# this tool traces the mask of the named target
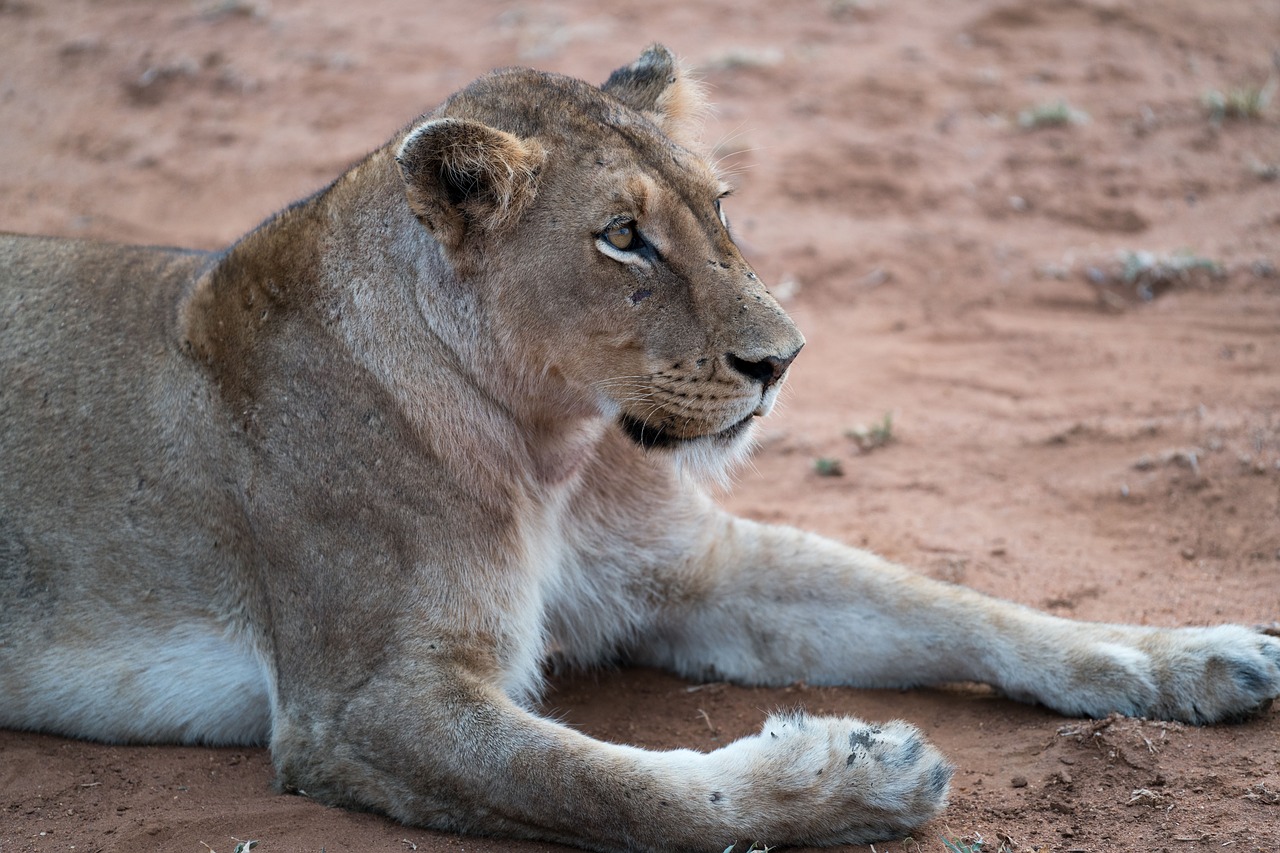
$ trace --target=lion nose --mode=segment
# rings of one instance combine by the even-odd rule
[[[758,382],[766,389],[780,380],[801,349],[798,348],[789,354],[781,356],[771,355],[755,360],[744,358],[732,353],[727,354],[728,364],[735,370],[748,378]]]

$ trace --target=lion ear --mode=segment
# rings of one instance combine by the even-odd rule
[[[540,146],[475,121],[445,118],[425,121],[410,130],[397,151],[396,161],[405,185],[408,203],[415,216],[447,247],[456,248],[470,228],[496,230],[515,220],[537,194],[537,176],[546,156]]]
[[[649,114],[668,135],[679,144],[691,147],[696,144],[707,109],[707,103],[702,87],[663,45],[655,44],[645,50],[636,61],[613,72],[601,89],[633,109]]]

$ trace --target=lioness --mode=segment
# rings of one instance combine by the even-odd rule
[[[10,236],[0,239],[0,725],[118,742],[269,743],[282,786],[330,803],[369,808],[427,827],[561,841],[597,850],[723,850],[738,839],[813,844],[872,841],[909,832],[944,807],[951,768],[911,725],[787,714],[769,717],[759,734],[711,752],[656,752],[598,742],[534,713],[547,655],[581,666],[622,658],[701,679],[893,687],[972,679],[1072,715],[1132,714],[1204,723],[1246,716],[1280,693],[1280,641],[1237,626],[1168,630],[1071,622],[922,577],[870,555],[803,532],[734,518],[714,506],[697,483],[743,454],[755,419],[768,413],[804,340],[736,249],[720,207],[727,187],[692,141],[701,104],[695,84],[658,45],[599,86],[521,68],[486,75],[410,126],[318,194],[286,209],[222,252],[209,253]]]

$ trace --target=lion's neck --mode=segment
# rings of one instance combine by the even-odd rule
[[[377,195],[371,220],[383,225],[375,237],[359,232],[328,234],[322,290],[330,292],[347,350],[396,401],[402,413],[445,465],[452,465],[454,478],[496,495],[521,486],[528,492],[554,491],[572,483],[592,457],[606,426],[594,401],[572,388],[554,371],[529,370],[532,354],[514,351],[517,344],[496,330],[490,307],[474,284],[460,280],[437,244],[406,211],[395,187]]]
[[[324,192],[276,216],[229,250],[198,284],[185,308],[188,339],[195,355],[207,364],[234,411],[255,411],[254,399],[272,390],[260,385],[279,377],[279,353],[289,350],[304,364],[309,358],[298,351],[313,347],[317,357],[362,372],[351,380],[380,386],[426,448],[458,483],[493,500],[547,500],[571,485],[593,457],[606,426],[594,402],[575,391],[553,371],[528,370],[535,354],[513,352],[514,343],[495,330],[489,307],[474,285],[459,280],[440,248],[407,212],[386,164],[376,154]],[[328,216],[330,210],[364,210],[360,218]]]

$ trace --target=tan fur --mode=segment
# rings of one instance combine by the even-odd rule
[[[592,740],[531,712],[547,657],[582,666],[618,658],[736,682],[904,686],[973,679],[1071,714],[1125,713],[1206,722],[1245,716],[1280,693],[1280,642],[1238,627],[1168,630],[1070,622],[918,576],[871,555],[794,529],[757,524],[722,513],[695,482],[743,452],[753,417],[767,413],[802,338],[741,257],[716,209],[722,188],[708,162],[685,146],[697,100],[671,55],[657,46],[598,88],[554,75],[514,69],[482,77],[317,194],[272,218],[225,251],[212,254],[7,236],[0,247],[0,725],[116,741],[270,743],[282,786],[331,803],[376,809],[407,822],[447,829],[555,840],[598,850],[721,850],[741,839],[774,844],[863,842],[907,833],[944,807],[950,768],[910,725],[794,715],[769,717],[759,734],[711,752],[651,752]]]

